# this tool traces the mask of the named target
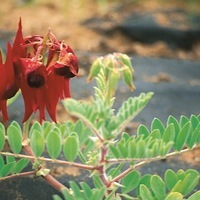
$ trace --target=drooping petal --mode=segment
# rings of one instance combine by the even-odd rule
[[[59,77],[54,74],[55,73],[51,73],[48,75],[47,82],[47,87],[46,96],[47,100],[46,103],[46,107],[49,114],[53,121],[57,122],[56,117],[56,107],[58,103],[60,97],[61,87],[59,84]]]
[[[45,110],[46,94],[46,71],[44,66],[42,65],[34,71],[29,72],[28,74],[24,74],[23,78],[21,80],[20,84],[23,97],[24,101],[25,108],[25,112],[23,122],[25,122],[31,115],[33,113],[39,110],[40,114],[40,121],[44,120],[45,119],[44,108]]]

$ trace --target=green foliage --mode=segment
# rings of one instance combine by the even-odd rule
[[[0,155],[0,178],[6,177],[6,176],[20,173],[28,164],[29,163],[29,159],[24,158],[18,159],[17,159],[12,156],[6,156],[6,159],[2,158],[4,157]]]
[[[96,188],[92,189],[87,183],[83,182],[80,183],[80,186],[76,183],[74,181],[70,181],[70,189],[63,189],[62,192],[63,195],[65,200],[83,200],[99,199],[103,199],[104,193],[105,193],[105,189],[104,187],[100,188]],[[58,195],[54,195],[54,200],[55,200],[59,199]]]
[[[14,153],[18,154],[18,152],[19,154],[22,148],[22,133],[21,129],[18,124],[19,123],[14,122],[8,127],[7,132],[8,140],[10,147]]]
[[[191,115],[190,117],[182,116],[179,119],[169,116],[166,123],[161,122],[158,118],[154,119],[149,128],[143,124],[139,125],[135,133],[128,133],[124,131],[126,127],[134,118],[145,107],[152,97],[153,93],[142,93],[136,97],[131,97],[124,101],[118,111],[114,109],[115,93],[117,89],[118,82],[121,77],[127,86],[132,90],[134,89],[132,74],[133,70],[130,59],[126,55],[117,53],[109,56],[98,58],[92,66],[88,79],[90,82],[94,77],[96,81],[94,98],[90,101],[80,101],[73,99],[68,99],[63,101],[63,105],[68,112],[78,119],[73,122],[69,121],[62,123],[53,123],[45,121],[41,125],[39,122],[35,122],[29,127],[28,134],[21,130],[20,126],[17,122],[13,122],[5,129],[4,125],[0,123],[0,179],[9,178],[24,172],[24,169],[31,159],[36,175],[44,177],[49,173],[49,169],[45,169],[43,163],[48,162],[61,163],[66,166],[67,165],[90,171],[90,177],[93,181],[93,186],[89,185],[85,182],[77,183],[73,181],[69,181],[69,188],[63,188],[62,192],[64,200],[84,200],[99,199],[112,200],[131,199],[146,200],[180,200],[188,198],[188,200],[196,200],[200,199],[200,192],[192,193],[199,182],[200,175],[198,171],[192,169],[184,170],[181,169],[176,172],[170,169],[166,171],[163,177],[153,174],[141,174],[138,168],[148,163],[172,156],[199,147],[200,141],[200,116]],[[25,150],[24,146],[28,146],[33,153],[27,157],[22,150]],[[5,143],[9,143],[10,150],[5,150]],[[63,199],[57,195],[54,195],[53,199],[58,200]]]

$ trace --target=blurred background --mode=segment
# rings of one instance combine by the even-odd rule
[[[108,53],[117,51],[119,52],[147,56],[176,58],[194,60],[200,60],[200,0],[106,0],[61,0],[57,1],[51,0],[1,0],[0,13],[0,38],[1,42],[11,41],[14,34],[17,28],[19,17],[21,17],[23,22],[23,28],[24,36],[32,34],[46,34],[49,28],[59,39],[63,40],[71,46],[79,56],[86,59],[80,59],[80,62],[86,62],[89,55],[90,59],[94,53]]]

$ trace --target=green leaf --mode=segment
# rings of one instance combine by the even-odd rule
[[[76,198],[80,198],[84,195],[83,194],[80,189],[80,188],[77,184],[76,182],[72,181],[69,182],[71,189],[72,189],[74,193]]]
[[[16,126],[12,125],[10,125],[7,130],[8,141],[11,148],[13,152],[17,154],[20,153],[20,152],[22,148],[22,135],[20,131]]]
[[[113,145],[109,145],[110,150],[115,158],[119,158],[120,156],[118,149]]]
[[[0,176],[3,177],[7,176],[8,174],[12,172],[12,169],[15,164],[15,162],[10,163],[12,162],[9,163],[7,164],[3,166],[3,167],[0,171]]]
[[[84,195],[87,200],[91,200],[92,195],[92,191],[90,187],[89,187],[87,183],[83,182],[80,183],[80,184],[84,192]]]
[[[189,119],[185,116],[183,114],[180,119],[180,123],[181,127],[184,127],[185,124],[188,123]]]
[[[139,141],[137,143],[137,147],[136,145],[137,149],[136,151],[137,153],[136,157],[138,158],[142,158],[145,157],[146,153],[146,144],[144,140]]]
[[[93,180],[93,181],[95,188],[100,188],[104,186],[104,185],[100,177],[101,176],[95,175],[92,176]],[[112,167],[112,169],[113,169],[113,168]]]
[[[25,158],[23,158],[19,160],[15,165],[12,171],[14,172],[12,173],[20,173],[28,164],[30,160]]]
[[[183,170],[179,170],[177,173],[177,175],[178,179],[179,179],[175,185],[172,190],[172,192],[178,192],[184,194],[182,195],[186,195],[192,191],[198,183],[199,179],[199,174],[196,170],[190,169],[185,172]]]
[[[173,124],[169,124],[165,130],[163,135],[162,138],[165,143],[168,143],[169,141],[173,141],[175,136],[175,132],[174,125]]]
[[[190,119],[193,129],[195,129],[199,123],[199,122],[198,118],[194,115],[191,115]]]
[[[191,148],[197,143],[198,143],[198,141],[200,137],[200,121],[199,123],[196,127],[192,132],[192,134],[188,137],[187,142],[188,147]]]
[[[172,192],[163,200],[182,200],[183,199],[183,195],[180,193],[176,192]]]
[[[127,193],[131,191],[138,186],[140,179],[140,173],[137,171],[133,171],[131,172],[124,177],[121,184],[125,187],[122,187],[121,189],[122,193]]]
[[[125,164],[121,163],[115,168],[114,167],[109,170],[108,175],[109,176],[112,178],[113,178],[119,175],[120,173],[121,175],[121,170],[124,165]]]
[[[182,128],[179,134],[178,135],[176,142],[175,140],[175,144],[174,146],[177,151],[180,151],[183,147],[187,139],[191,129],[191,123],[189,122],[187,122]]]
[[[66,159],[70,161],[74,161],[76,159],[78,152],[79,145],[78,142],[77,138],[74,136],[68,136],[65,141],[63,147],[63,151]]]
[[[154,200],[154,199],[150,191],[145,185],[141,184],[140,187],[139,193],[142,200]]]
[[[152,190],[157,198],[160,199],[164,199],[166,195],[166,189],[164,181],[157,175],[153,175],[150,180],[150,183]]]
[[[29,134],[30,139],[32,135],[32,134],[34,131],[38,131],[38,132],[42,133],[42,129],[41,124],[37,121],[35,122],[34,122],[30,129]]]
[[[188,174],[189,176],[189,180],[184,180],[186,179],[182,180],[186,182],[185,183],[187,182],[187,186],[185,187],[184,192],[183,194],[186,195],[193,191],[193,190],[197,185],[199,181],[200,176],[198,171],[192,169],[188,169],[188,171],[187,169],[185,173],[187,177]]]
[[[133,140],[129,142],[128,145],[128,153],[131,158],[136,158],[137,154],[137,146],[135,141]]]
[[[200,198],[200,191],[198,191],[192,195],[187,199],[189,200],[199,200]]]
[[[158,129],[154,129],[151,133],[150,136],[151,138],[156,139],[161,139],[161,135],[159,130]]]
[[[118,141],[117,148],[120,154],[123,158],[127,158],[128,156],[128,150],[126,146],[120,141],[119,143]]]
[[[167,121],[167,125],[168,125],[172,123],[174,127],[175,134],[174,141],[178,140],[177,139],[178,133],[179,135],[180,129],[179,123],[173,116],[169,116]]]
[[[1,152],[4,147],[5,143],[5,129],[2,123],[0,123],[0,150]]]
[[[157,118],[154,118],[154,119],[151,124],[151,131],[156,130],[154,129],[158,129],[159,130],[161,135],[165,134],[164,133],[164,129],[165,130],[164,126],[161,121]]]
[[[6,163],[16,162],[15,161],[15,157],[13,156],[6,156]]]
[[[4,159],[2,155],[0,155],[0,172],[3,167],[4,165]]]
[[[142,184],[146,186],[148,188],[150,188],[150,180],[152,175],[148,174],[145,174],[141,179],[140,177],[139,185],[143,185]],[[137,187],[137,194],[139,194],[139,187]]]
[[[40,157],[44,151],[45,143],[44,138],[41,133],[42,132],[40,132],[37,130],[33,130],[30,140],[30,144],[31,148],[33,151],[36,157]]]
[[[149,136],[150,132],[149,131],[145,125],[140,125],[137,130],[137,135],[140,136],[138,135],[143,135],[143,137],[144,139]]]
[[[81,133],[83,129],[83,124],[81,120],[78,120],[75,125],[74,130],[74,132],[79,133]]]
[[[76,200],[76,197],[75,199],[74,194],[71,194],[71,191],[67,189],[63,188],[62,190],[61,188],[61,191],[63,195],[65,200]]]
[[[52,159],[56,159],[59,155],[61,151],[62,147],[62,144],[61,137],[57,132],[53,131],[52,131],[47,135],[46,142],[47,151],[49,155]]]
[[[175,173],[175,172],[170,169],[168,169],[165,173],[164,178],[166,185],[169,191],[171,191],[173,187],[174,187],[177,182],[177,177]]]

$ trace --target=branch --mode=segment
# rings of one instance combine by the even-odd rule
[[[0,155],[9,156],[13,156],[17,158],[25,158],[29,159],[33,162],[35,160],[46,162],[48,162],[60,164],[68,165],[82,169],[89,170],[93,170],[98,169],[98,166],[86,165],[78,163],[66,161],[55,159],[39,157],[36,157],[33,155],[16,154],[8,152],[0,152]]]
[[[174,152],[170,153],[165,156],[161,156],[150,158],[144,159],[139,159],[142,160],[142,161],[132,166],[131,166],[126,170],[119,175],[114,178],[111,180],[109,185],[110,185],[114,182],[116,182],[123,178],[129,173],[135,169],[149,163],[153,161],[157,161],[162,159],[166,159],[173,156],[180,154],[196,149],[200,147],[199,145],[197,146],[192,149],[184,149],[178,152]],[[112,163],[116,163],[117,162],[117,158],[116,160]],[[109,159],[112,161],[114,161],[114,159]],[[128,162],[131,162],[131,159],[127,159],[130,161]],[[137,159],[132,159],[132,161],[134,161]],[[118,162],[121,162],[123,159],[119,159],[122,160]],[[124,159],[124,161],[125,162],[126,159]],[[108,159],[107,162],[109,161]]]
[[[0,181],[2,181],[13,178],[27,176],[31,175],[35,175],[35,171],[30,171],[28,172],[24,172],[16,174],[8,175],[10,176],[2,177],[1,176]]]

